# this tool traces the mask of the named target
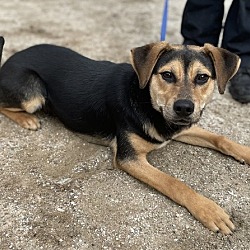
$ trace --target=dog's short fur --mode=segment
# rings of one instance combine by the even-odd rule
[[[35,130],[40,129],[40,123],[33,113],[38,110],[44,108],[49,112],[54,114],[71,130],[100,138],[114,149],[114,165],[125,171],[136,178],[153,187],[168,197],[186,208],[200,221],[211,230],[229,234],[234,229],[234,225],[222,208],[210,200],[197,193],[182,182],[158,170],[148,163],[146,156],[149,152],[162,146],[172,139],[191,144],[214,149],[233,157],[238,161],[250,164],[250,147],[240,145],[224,137],[211,133],[193,125],[198,122],[205,107],[212,95],[216,81],[221,94],[225,91],[226,84],[238,69],[240,60],[237,56],[223,49],[207,44],[202,47],[193,46],[171,45],[165,42],[159,42],[132,49],[131,54],[132,65],[125,63],[117,64],[106,61],[95,61],[87,58],[69,49],[52,45],[38,45],[19,52],[8,59],[1,69],[0,78],[0,112],[25,128]],[[1,38],[2,46],[5,41]]]

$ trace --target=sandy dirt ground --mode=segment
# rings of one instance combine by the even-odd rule
[[[45,116],[42,112],[39,116],[42,123],[42,129],[36,132],[22,129],[3,116],[0,117],[0,249],[23,249],[27,250],[48,249],[165,249],[171,250],[230,249],[245,250],[250,249],[250,199],[249,192],[250,174],[249,167],[211,150],[198,148],[175,142],[149,156],[150,163],[182,180],[199,192],[215,201],[228,211],[237,227],[236,232],[228,237],[213,233],[205,228],[184,209],[154,190],[134,179],[122,171],[112,168],[111,153],[108,148],[90,144],[66,129],[54,118]],[[140,0],[107,0],[103,1],[81,0],[42,1],[28,0],[18,0],[6,1],[0,0],[0,32],[6,39],[3,57],[3,62],[15,52],[37,43],[50,43],[67,46],[89,57],[120,62],[129,62],[129,50],[134,47],[159,40],[163,1],[155,0],[150,1]],[[250,145],[250,104],[242,105],[234,101],[228,93],[221,96],[216,91],[214,97],[206,110],[200,125],[212,131],[223,134],[243,144]],[[170,2],[167,40],[174,43],[181,43],[180,28],[181,16],[185,1],[175,0]]]

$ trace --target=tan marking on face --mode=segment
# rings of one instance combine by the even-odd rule
[[[177,59],[172,61],[171,61],[163,66],[158,70],[158,73],[162,73],[168,71],[173,72],[176,77],[178,79],[176,80],[181,82],[183,79],[184,75],[183,62]]]
[[[25,111],[29,113],[33,113],[38,110],[42,108],[42,107],[45,103],[45,100],[43,96],[37,96],[27,101],[22,102],[22,106]]]
[[[171,103],[176,99],[181,87],[181,83],[182,83],[184,79],[183,78],[184,74],[183,67],[179,61],[178,60],[174,60],[170,62],[161,67],[158,71],[158,73],[153,75],[152,78],[150,85],[150,92],[152,100],[153,105],[156,110],[161,111],[161,108],[169,106],[171,106]],[[167,83],[162,77],[161,73],[165,72],[167,71],[171,72],[177,77],[177,81],[175,84],[171,83]]]
[[[198,61],[194,61],[190,66],[190,70],[188,72],[188,76],[190,83],[193,87],[191,88],[192,92],[191,93],[192,99],[195,105],[195,111],[194,109],[193,119],[197,120],[198,119],[200,118],[200,113],[209,102],[211,100],[214,89],[215,84],[215,80],[211,79],[211,74],[210,70],[203,65],[203,64]],[[205,74],[209,76],[209,77],[208,81],[204,84],[200,85],[194,83],[195,79],[198,74]]]
[[[194,79],[197,75],[198,74],[208,74],[206,75],[211,76],[211,73],[209,69],[205,67],[202,63],[198,61],[194,61],[193,63],[190,63],[188,74],[189,79],[194,80]]]
[[[182,62],[176,59],[176,60],[171,61],[160,68],[159,69],[157,73],[153,75],[150,84],[150,91],[152,104],[155,109],[160,112],[162,112],[166,120],[171,120],[174,114],[173,113],[173,103],[178,99],[178,95],[183,88],[184,80],[184,71]],[[161,73],[162,73],[167,71],[171,72],[175,75],[176,79],[176,83],[169,83],[165,81],[162,77]]]
[[[189,64],[188,71],[186,77],[185,74],[184,64],[180,59],[176,59],[169,62],[157,70],[159,71],[152,76],[150,84],[150,92],[152,104],[154,108],[158,111],[162,113],[165,119],[170,121],[176,118],[176,114],[173,109],[173,106],[176,101],[180,99],[186,99],[191,101],[194,103],[195,107],[194,113],[190,117],[193,122],[198,122],[202,111],[207,103],[210,101],[214,88],[214,80],[209,78],[208,82],[202,85],[195,84],[195,79],[198,74],[208,74],[206,75],[211,76],[210,70],[204,66],[200,61],[195,61]],[[162,78],[161,73],[166,72],[164,71],[168,71],[173,73],[177,81],[173,83],[168,83]]]

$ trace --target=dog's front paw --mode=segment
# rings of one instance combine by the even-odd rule
[[[242,145],[237,144],[237,145],[238,146],[234,147],[234,151],[230,154],[228,155],[232,155],[235,159],[243,164],[247,164],[250,165],[250,147]]]
[[[232,223],[228,214],[219,206],[216,203],[209,199],[198,194],[197,199],[193,200],[192,204],[188,204],[191,206],[187,206],[187,209],[191,212],[193,216],[197,219],[205,226],[211,230],[215,232],[220,232],[223,234],[227,235],[232,233],[232,232],[235,228],[234,224]]]

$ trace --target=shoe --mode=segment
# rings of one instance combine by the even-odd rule
[[[241,103],[249,103],[250,101],[250,68],[242,67],[241,66],[236,74],[230,81],[229,91],[233,98],[237,101]]]

